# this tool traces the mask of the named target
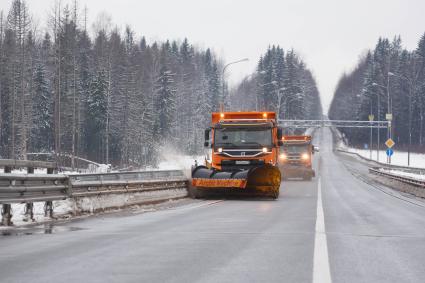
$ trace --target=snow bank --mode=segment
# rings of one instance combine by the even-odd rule
[[[32,221],[28,219],[25,215],[25,204],[12,204],[12,221],[14,225],[19,226],[25,224],[32,223]],[[63,200],[61,201],[53,201],[53,207],[54,215],[64,216],[70,214],[74,211],[74,202],[71,200]],[[33,209],[35,222],[41,222],[50,220],[50,218],[44,216],[44,202],[35,202]]]
[[[397,175],[402,177],[406,177],[413,178],[419,180],[425,180],[425,174],[418,173],[408,172],[403,171],[394,169],[387,169],[381,168],[380,171],[381,171],[392,174]]]
[[[334,129],[337,136],[338,141],[336,146],[340,149],[359,154],[363,157],[376,161],[385,163],[387,162],[387,158],[385,145],[382,145],[382,150],[379,151],[379,159],[378,156],[378,151],[375,149],[372,150],[372,154],[369,149],[360,149],[348,147],[344,142],[344,138],[342,134],[336,129]],[[391,158],[391,164],[401,166],[407,166],[408,156],[408,152],[395,150]],[[418,168],[425,168],[425,154],[414,153],[410,153],[410,166]]]
[[[164,201],[186,197],[187,193],[186,189],[170,189],[168,190],[159,190],[135,193],[117,194],[102,195],[57,201],[53,201],[53,211],[54,217],[67,218],[83,213],[91,213],[102,212],[106,210],[115,209],[136,205],[163,202]],[[25,204],[12,204],[12,221],[16,227],[17,226],[33,223],[25,214]],[[33,207],[35,223],[50,221],[50,218],[44,216],[44,202],[35,202]]]
[[[345,150],[356,153],[366,158],[385,163],[387,159],[385,150],[379,150],[379,161],[378,158],[377,150],[372,150],[372,158],[370,158],[370,150],[351,148],[346,147]],[[391,164],[401,166],[407,166],[408,155],[407,152],[400,151],[394,150],[394,153],[391,158]],[[425,168],[425,154],[410,153],[410,166],[418,168]]]
[[[11,173],[18,174],[27,174],[27,170],[26,168],[22,168],[20,169],[13,169]],[[47,174],[47,169],[38,169],[38,168],[34,170],[34,174]],[[0,173],[4,173],[4,168],[0,168]]]

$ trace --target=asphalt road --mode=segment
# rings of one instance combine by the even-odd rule
[[[311,182],[299,181],[286,181],[282,184],[280,197],[277,201],[249,199],[195,202],[168,210],[132,215],[114,215],[95,217],[60,225],[54,228],[52,234],[36,233],[25,235],[0,236],[0,282],[326,282],[331,280],[335,282],[425,282],[425,202],[367,182],[356,177],[367,169],[363,164],[333,153],[330,130],[324,129],[316,133],[314,143],[320,146],[320,153],[315,156],[315,168],[318,176]]]

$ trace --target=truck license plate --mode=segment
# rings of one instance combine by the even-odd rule
[[[244,160],[242,161],[236,161],[236,165],[249,165],[250,163],[250,161],[246,161]]]

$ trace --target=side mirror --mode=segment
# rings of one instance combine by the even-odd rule
[[[313,155],[315,152],[319,152],[319,147],[315,146],[312,146],[312,151]]]
[[[210,128],[206,128],[208,129],[205,129],[204,134],[204,147],[208,147],[209,145],[210,133],[211,129]]]
[[[280,127],[278,127],[277,130],[277,138],[280,142],[283,136],[283,129]]]

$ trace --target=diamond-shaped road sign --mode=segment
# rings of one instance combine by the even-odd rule
[[[385,144],[388,148],[392,148],[395,144],[395,143],[390,137],[385,143]]]

